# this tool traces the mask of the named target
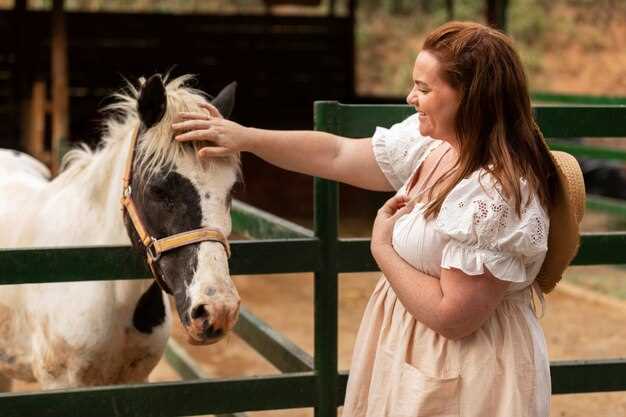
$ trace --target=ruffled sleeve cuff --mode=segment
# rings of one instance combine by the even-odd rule
[[[450,240],[443,249],[441,267],[446,269],[455,268],[460,270],[469,275],[479,275],[485,273],[485,267],[494,276],[500,280],[519,283],[528,281],[526,270],[522,257],[518,255],[486,249],[476,248],[466,245],[455,240]]]
[[[387,136],[391,134],[390,130],[382,127],[377,127],[372,139],[373,152],[376,160],[383,173],[391,185],[397,190],[402,187],[403,181],[397,177],[392,164],[391,159],[388,153],[388,146],[387,142],[390,138]]]

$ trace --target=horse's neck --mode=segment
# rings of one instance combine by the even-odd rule
[[[77,160],[73,171],[71,166],[50,183],[44,193],[41,211],[35,216],[38,229],[30,243],[39,246],[77,246],[104,245],[126,245],[131,244],[124,225],[120,200],[122,192],[122,179],[130,144],[130,134],[107,142],[106,146],[98,151],[88,160]],[[91,308],[109,305],[116,305],[116,313],[119,317],[131,315],[137,300],[152,282],[151,280],[134,280],[130,281],[103,281],[96,283],[77,283],[69,284],[85,298],[85,302]],[[100,302],[92,302],[93,299],[108,300]]]
[[[34,243],[47,246],[86,245],[120,245],[129,244],[120,207],[120,200],[122,189],[122,179],[130,138],[126,137],[110,142],[102,149],[98,151],[86,162],[76,161],[80,166],[74,168],[70,167],[51,182],[44,193],[40,210],[35,217],[39,220],[40,233],[33,237]]]

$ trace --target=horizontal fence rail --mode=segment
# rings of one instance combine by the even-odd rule
[[[40,417],[100,417],[123,416],[135,417],[158,416],[187,416],[211,413],[221,414],[252,410],[264,410],[311,407],[315,405],[316,379],[313,372],[283,375],[254,377],[237,379],[223,379],[188,381],[107,387],[73,389],[60,391],[44,391],[36,394],[24,393],[0,394],[0,407],[3,417],[23,417],[27,416]]]
[[[151,276],[149,271],[143,262],[143,255],[126,246],[116,247],[73,248],[0,249],[0,285],[32,283],[105,280],[118,279],[145,279]],[[232,242],[231,275],[312,272],[319,268],[322,251],[318,239],[296,239],[289,240],[266,240],[236,241]],[[626,232],[614,232],[610,233],[586,233],[582,235],[581,249],[571,265],[609,265],[626,264]],[[365,272],[378,270],[370,251],[370,239],[351,238],[338,240],[337,272]]]
[[[578,157],[585,158],[610,160],[621,161],[626,161],[626,151],[620,149],[616,149],[596,146],[587,145],[569,142],[562,140],[550,140],[549,143],[551,149],[564,151]]]
[[[552,394],[559,395],[563,394],[592,393],[626,391],[626,359],[622,358],[617,358],[613,359],[605,359],[570,361],[552,361],[550,367],[552,390]],[[339,398],[344,398],[348,375],[347,371],[342,371],[339,375]]]
[[[15,284],[96,280],[129,279],[142,279],[152,276],[143,262],[144,254],[138,253],[126,246],[88,248],[52,248],[0,250],[0,284]],[[234,241],[231,245],[232,255],[230,261],[232,275],[283,273],[308,272],[316,270],[319,266],[320,242],[314,238],[306,239],[249,241]]]
[[[567,106],[539,105],[533,107],[535,117],[543,133],[546,138],[612,137],[626,137],[626,123],[620,122],[626,119],[626,105],[597,106],[593,105]],[[315,117],[325,124],[329,132],[353,138],[371,137],[376,126],[388,127],[401,121],[415,112],[415,109],[406,105],[385,105],[343,104],[331,101],[325,102],[316,102],[316,112]]]
[[[551,103],[581,105],[626,105],[626,97],[610,96],[587,95],[567,94],[541,91],[537,91],[530,94],[533,101]]]

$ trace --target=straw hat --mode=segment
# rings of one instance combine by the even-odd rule
[[[584,214],[585,204],[585,188],[583,176],[577,160],[570,154],[559,151],[550,151],[551,157],[557,169],[559,184],[556,199],[549,213],[550,223],[548,239],[548,248],[546,256],[536,280],[544,293],[552,291],[561,278],[564,271],[576,255],[580,242],[579,225]]]

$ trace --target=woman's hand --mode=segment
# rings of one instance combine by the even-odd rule
[[[181,141],[203,141],[210,142],[212,145],[201,147],[197,154],[201,157],[222,157],[250,149],[250,129],[242,126],[234,122],[224,119],[216,108],[209,104],[201,104],[201,107],[208,111],[209,114],[203,113],[199,113],[183,112],[179,114],[179,121],[171,125],[176,135],[174,140]]]
[[[371,249],[372,253],[375,257],[380,250],[389,249],[392,245],[392,238],[394,225],[400,216],[409,212],[413,209],[415,203],[409,200],[405,195],[396,195],[386,201],[384,205],[379,209],[373,227],[371,241]]]

